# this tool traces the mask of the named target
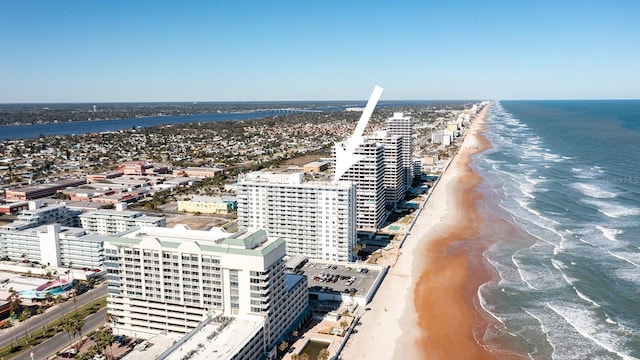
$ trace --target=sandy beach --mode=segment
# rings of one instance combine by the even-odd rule
[[[472,155],[488,148],[490,144],[482,134],[489,105],[476,118],[459,151],[442,177],[422,211],[402,250],[402,254],[395,266],[391,268],[381,287],[361,319],[361,325],[357,327],[358,332],[352,336],[341,355],[342,359],[451,359],[463,357],[469,359],[491,359],[498,358],[497,354],[480,345],[474,338],[474,334],[482,334],[488,323],[477,305],[477,288],[491,278],[483,263],[482,252],[487,245],[487,240],[475,242],[482,221],[476,210],[476,201],[482,196],[474,190],[483,180],[469,168]]]

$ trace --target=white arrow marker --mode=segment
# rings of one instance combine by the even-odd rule
[[[371,95],[352,135],[347,141],[346,147],[344,150],[341,145],[337,143],[335,145],[336,161],[335,172],[333,181],[334,185],[344,174],[353,165],[362,159],[362,155],[354,154],[356,147],[363,143],[363,133],[366,127],[375,107],[383,92],[383,88],[376,85]]]

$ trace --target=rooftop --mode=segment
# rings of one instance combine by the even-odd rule
[[[231,359],[235,353],[249,341],[264,325],[264,318],[260,316],[244,315],[246,316],[235,317],[227,324],[211,322],[195,330],[181,338],[175,336],[159,335],[141,344],[128,354],[122,360],[141,360],[162,358],[168,360],[176,360],[187,359],[192,360]]]

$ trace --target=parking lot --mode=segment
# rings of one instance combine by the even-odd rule
[[[304,274],[308,276],[308,284],[311,291],[335,292],[340,293],[348,293],[353,292],[355,296],[365,296],[374,282],[380,271],[357,266],[359,264],[338,265],[307,262],[301,269]]]

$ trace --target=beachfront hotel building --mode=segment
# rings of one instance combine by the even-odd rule
[[[356,185],[345,180],[334,184],[328,181],[305,181],[304,173],[277,173],[257,171],[239,176],[237,185],[238,215],[238,228],[264,228],[270,236],[278,236],[286,240],[287,255],[303,255],[313,259],[339,261],[353,261],[355,257],[353,250],[357,241],[356,212]]]
[[[406,181],[405,176],[406,171],[403,166],[403,137],[397,136],[389,135],[387,131],[376,131],[371,138],[381,143],[384,148],[384,181],[385,195],[387,207],[393,209],[404,201]]]
[[[405,173],[405,179],[406,183],[405,192],[409,190],[412,184],[414,176],[413,167],[413,118],[405,116],[402,112],[396,112],[392,117],[387,119],[386,124],[387,131],[389,135],[394,136],[394,135],[402,137],[403,141],[402,154],[402,163]]]
[[[268,236],[265,230],[243,229],[236,233],[228,233],[218,227],[208,231],[192,230],[182,226],[172,228],[144,227],[130,230],[108,239],[105,243],[108,294],[107,301],[108,312],[116,319],[113,329],[114,333],[146,339],[162,335],[171,335],[188,338],[215,319],[236,319],[227,327],[234,327],[233,323],[242,324],[246,332],[233,338],[226,337],[230,354],[229,359],[242,358],[253,359],[255,354],[272,352],[287,332],[300,323],[308,310],[308,291],[305,277],[287,278],[284,273],[285,240],[281,238]],[[210,333],[207,341],[213,340],[220,331]],[[236,354],[253,353],[244,357]]]
[[[166,217],[161,217],[149,216],[137,211],[132,211],[126,210],[126,204],[120,203],[116,205],[116,210],[103,209],[83,213],[79,217],[82,226],[88,233],[106,235],[114,235],[132,228],[142,226],[166,227]]]
[[[362,143],[355,148],[354,154],[364,156],[361,160],[352,165],[340,178],[341,181],[349,181],[357,184],[356,199],[356,221],[358,230],[369,231],[375,231],[382,226],[386,218],[385,203],[386,203],[384,178],[385,174],[384,145],[377,140],[369,137],[365,137]],[[345,148],[344,144],[339,145]],[[335,163],[335,154],[333,154],[334,160]]]
[[[23,229],[15,229],[7,226],[0,228],[0,255],[8,257],[15,261],[24,259],[53,267],[68,267],[97,269],[103,267],[104,261],[103,243],[106,237],[94,234],[89,234],[83,229],[75,227],[67,227],[56,223]]]

